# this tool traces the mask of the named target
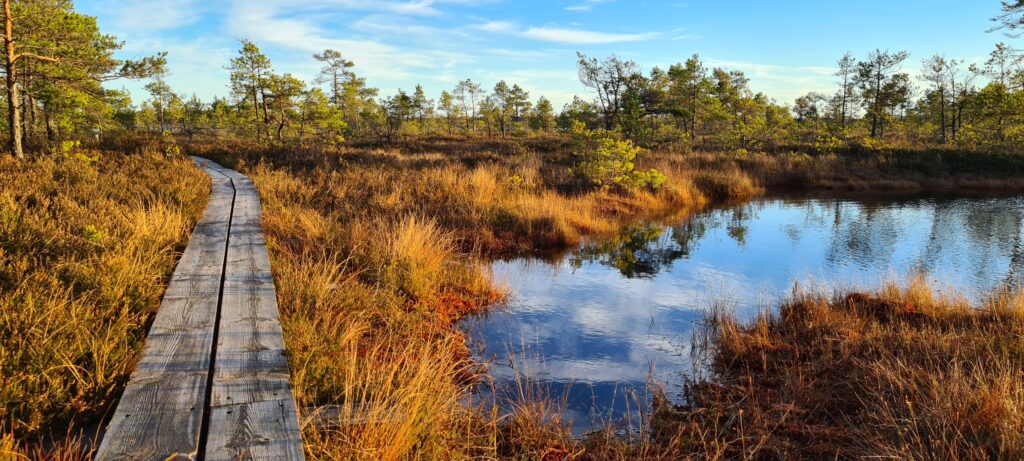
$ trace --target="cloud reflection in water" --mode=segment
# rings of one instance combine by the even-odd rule
[[[512,370],[504,365],[510,356],[543,358],[535,379],[552,384],[552,393],[568,392],[570,411],[577,416],[576,428],[586,428],[586,415],[623,412],[622,392],[630,387],[642,389],[650,372],[672,392],[678,392],[683,376],[691,370],[689,347],[694,327],[714,302],[731,304],[741,316],[752,317],[758,308],[787,295],[795,281],[813,281],[821,287],[876,286],[882,280],[923,270],[937,285],[961,291],[975,301],[999,286],[1019,284],[1024,266],[1024,244],[1022,240],[1023,198],[971,199],[965,198],[886,201],[812,200],[766,200],[731,209],[708,211],[671,226],[644,224],[626,227],[617,237],[589,244],[553,261],[525,258],[493,263],[496,278],[507,281],[514,295],[509,307],[466,322],[466,327],[485,358],[495,357],[491,372],[499,383],[513,379]]]

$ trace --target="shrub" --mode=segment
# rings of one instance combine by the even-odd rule
[[[593,132],[586,129],[582,123],[574,122],[572,129],[574,141],[574,156],[577,161],[573,172],[591,186],[599,188],[609,188],[615,186],[629,190],[644,188],[655,190],[665,183],[667,177],[653,169],[646,172],[635,171],[634,161],[642,149],[636,146],[629,140],[618,139],[608,132]]]
[[[103,236],[102,232],[94,225],[90,224],[85,226],[83,230],[83,235],[85,239],[96,244],[102,240]]]
[[[76,150],[81,147],[81,142],[77,140],[66,140],[60,142],[56,148],[58,153],[70,153]]]
[[[667,181],[667,177],[655,169],[651,169],[645,172],[641,171],[634,171],[625,177],[621,183],[632,189],[646,189],[650,191],[655,191],[661,188]]]

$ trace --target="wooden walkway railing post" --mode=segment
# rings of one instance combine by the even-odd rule
[[[176,268],[148,336],[144,353],[128,384],[98,449],[97,460],[157,460],[180,459],[230,460],[303,460],[303,453],[296,408],[291,388],[270,264],[263,236],[258,192],[247,177],[212,162],[196,159],[213,180],[210,201]]]

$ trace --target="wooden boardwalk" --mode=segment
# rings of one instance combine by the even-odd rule
[[[246,176],[201,158],[194,161],[211,176],[212,190],[208,206],[196,227],[172,277],[147,338],[144,354],[133,373],[97,452],[96,460],[300,460],[304,459],[296,409],[289,382],[289,375],[270,265],[262,231],[260,201],[253,183]]]

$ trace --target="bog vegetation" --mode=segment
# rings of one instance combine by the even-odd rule
[[[115,402],[134,365],[153,313],[160,303],[165,278],[169,276],[196,220],[204,208],[209,187],[202,172],[192,168],[189,160],[158,155],[128,155],[92,152],[68,157],[39,157],[28,160],[0,159],[0,171],[4,180],[0,193],[0,374],[3,378],[0,388],[0,453],[6,457],[16,440],[75,432],[70,425],[91,423]],[[45,457],[37,451],[32,457]]]
[[[244,39],[229,63],[231,95],[206,102],[168,85],[165,54],[124,62],[113,57],[122,44],[65,1],[4,0],[7,155],[0,164],[0,456],[88,458],[90,443],[62,435],[103,421],[133,367],[166,277],[206,199],[205,176],[189,166],[185,153],[214,158],[251,176],[260,191],[296,398],[302,410],[307,454],[316,459],[460,459],[473,457],[525,459],[746,458],[1017,458],[1022,456],[1021,300],[1017,293],[998,293],[979,307],[936,296],[918,281],[874,293],[827,296],[797,293],[774,313],[744,326],[723,313],[712,318],[704,346],[712,376],[688,385],[689,401],[678,407],[656,398],[650,415],[627,434],[606,429],[576,440],[561,419],[561,406],[524,376],[507,402],[472,402],[473,386],[487,385],[487,375],[471,358],[456,321],[501,301],[508,294],[489,277],[487,257],[571,245],[588,236],[612,233],[627,221],[753,198],[771,188],[1024,190],[1024,59],[1009,45],[999,43],[981,63],[938,55],[915,62],[903,51],[875,50],[838,59],[834,94],[811,93],[786,105],[754,91],[742,71],[707,67],[697,54],[670,67],[648,69],[623,58],[577,55],[580,82],[592,92],[560,108],[514,83],[464,80],[433,98],[420,86],[388,96],[371,87],[340,51],[327,49],[310,57],[323,67],[319,78],[309,83],[277,69],[256,43]],[[147,79],[148,100],[133,103],[127,94],[101,85],[114,78]],[[1023,26],[1024,2],[1006,2],[997,23],[1012,35]]]

